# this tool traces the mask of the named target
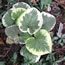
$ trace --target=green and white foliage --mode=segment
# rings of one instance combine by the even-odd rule
[[[31,37],[27,39],[25,43],[26,43],[26,47],[28,50],[30,52],[35,55],[39,55],[37,56],[44,55],[50,53],[51,53],[52,49],[52,45],[51,38],[48,32],[47,31],[42,29],[43,30],[41,30],[34,35],[34,37]]]
[[[11,9],[7,11],[2,18],[2,22],[5,27],[12,25],[14,22],[11,18],[11,13],[13,9]]]
[[[11,16],[14,21],[18,19],[20,16],[22,14],[27,10],[23,8],[13,8],[11,15]]]
[[[24,2],[19,2],[15,4],[14,3],[13,8],[23,8],[27,9],[31,7],[26,3]]]
[[[40,13],[42,14],[44,24],[43,24],[42,28],[47,30],[48,31],[52,30],[54,27],[56,23],[56,20],[54,16],[48,13],[44,12]]]
[[[42,16],[41,15],[39,11],[35,8],[31,8],[27,10],[24,14],[19,17],[21,18],[18,18],[17,23],[19,27],[19,29],[23,32],[27,32],[32,35],[33,34],[34,34],[39,31],[42,26],[43,22]]]
[[[21,49],[20,54],[24,56],[25,58],[31,62],[38,62],[42,54],[43,55],[53,52],[52,51],[52,42],[51,37],[48,31],[52,30],[55,25],[56,21],[54,16],[50,14],[43,12],[41,13],[40,11],[33,7],[30,7],[27,3],[21,2],[17,3],[12,6],[14,7],[12,8],[5,13],[2,19],[2,21],[3,25],[7,28],[5,28],[5,32],[7,36],[7,38],[6,42],[10,44],[16,43],[16,44],[20,43],[18,44],[24,44],[25,46]]]
[[[35,63],[39,61],[40,57],[41,56],[34,55],[27,50],[25,46],[21,48],[20,53],[21,55],[25,57],[26,60],[29,60],[29,62]]]

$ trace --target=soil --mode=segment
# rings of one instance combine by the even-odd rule
[[[16,52],[18,56],[18,60],[19,62],[16,64],[20,64],[18,63],[23,62],[23,58],[24,57],[20,56],[19,52],[21,47],[21,45],[16,45],[14,44],[10,45],[6,43],[6,41],[7,35],[6,37],[4,30],[5,32],[5,28],[3,27],[4,28],[0,28],[0,61],[6,61],[6,65],[12,65],[11,61],[10,63],[9,61],[11,57],[12,57],[14,52]],[[56,17],[56,25],[54,29],[53,30],[55,34],[57,34],[55,33],[59,30],[58,29],[60,22],[63,23],[64,27],[62,33],[65,34],[65,0],[53,0],[53,2],[51,6],[52,8],[51,12],[48,12],[52,14]],[[63,47],[60,46],[56,44],[54,44],[53,47],[54,51],[56,52],[55,57],[56,59],[63,58],[65,55],[65,43]],[[6,2],[7,4],[7,0],[2,0],[2,4],[3,8],[1,9],[2,11],[7,9],[6,8],[5,6],[4,6]],[[65,65],[65,63],[63,60],[62,62],[57,65]],[[21,1],[25,1],[26,3],[26,0],[19,0]],[[22,60],[20,60],[20,59],[21,59]]]

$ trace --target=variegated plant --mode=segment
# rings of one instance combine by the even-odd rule
[[[2,22],[5,27],[6,27],[5,32],[7,36],[7,38],[6,42],[10,44],[16,43],[16,44],[20,43],[18,44],[24,44],[26,45],[22,48],[21,49],[20,54],[24,56],[25,58],[30,60],[32,62],[36,62],[40,59],[41,55],[44,55],[52,52],[52,42],[51,37],[49,33],[50,29],[51,31],[55,25],[56,21],[55,17],[54,16],[50,14],[45,12],[41,12],[35,8],[34,7],[30,7],[27,3],[21,2],[14,4],[12,8],[6,12],[2,18]]]

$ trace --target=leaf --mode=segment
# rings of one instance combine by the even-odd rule
[[[5,32],[8,37],[6,41],[8,44],[13,44],[14,43],[18,44],[19,42],[19,34],[21,33],[17,26],[16,25],[12,25],[8,27],[5,29]]]
[[[42,4],[41,2],[42,5],[47,5],[51,3],[53,1],[51,0],[41,0]]]
[[[65,55],[64,57],[57,60],[56,62],[58,63],[64,61],[65,61]]]
[[[24,2],[20,2],[15,4],[14,3],[13,8],[23,8],[27,9],[31,7],[26,3]]]
[[[51,53],[52,49],[52,43],[51,38],[49,34],[46,30],[43,29],[41,30],[35,34],[35,37],[31,37],[27,39],[25,43],[26,43],[26,47],[29,52],[35,55],[39,55],[37,56],[44,55],[50,53]]]
[[[0,65],[5,65],[5,62],[0,61]]]
[[[53,41],[56,41],[60,38],[57,37],[53,37]]]
[[[44,24],[43,24],[42,28],[47,30],[48,31],[52,30],[54,27],[56,23],[56,20],[54,16],[48,13],[44,12],[40,13],[42,14]]]
[[[25,46],[21,48],[20,53],[23,57],[24,55],[24,59],[25,58],[31,62],[34,63],[39,61],[40,57],[41,56],[37,56],[32,54],[27,50]]]
[[[20,18],[20,14],[21,15],[27,10],[23,8],[14,8],[12,11],[11,16],[13,20],[17,20],[19,16]]]
[[[13,56],[13,60],[16,60],[17,58],[17,53],[15,52]]]
[[[10,61],[11,61],[14,63],[12,64],[16,64],[17,60],[17,54],[16,51]]]
[[[6,35],[13,39],[18,36],[19,33],[21,33],[17,26],[16,25],[12,25],[8,27],[5,29],[5,31]]]
[[[9,26],[13,24],[14,24],[14,22],[11,18],[11,13],[13,9],[11,9],[7,11],[2,18],[2,22],[5,27]]]
[[[34,34],[39,31],[40,28],[42,27],[43,21],[42,17],[39,11],[35,8],[31,8],[29,9],[21,16],[20,17],[19,19],[18,17],[17,24],[19,27],[19,28],[21,31],[26,33],[27,32],[32,35],[33,34]]]
[[[43,9],[44,2],[43,4],[43,2],[45,1],[41,0],[40,0],[41,2],[40,1],[41,9]]]

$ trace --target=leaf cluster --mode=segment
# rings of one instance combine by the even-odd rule
[[[10,44],[16,43],[17,44],[25,44],[25,45],[22,49],[21,47],[20,54],[26,58],[27,59],[31,61],[29,62],[34,62],[34,63],[38,62],[42,54],[43,55],[53,52],[52,51],[52,42],[50,34],[49,35],[50,29],[51,31],[54,27],[56,23],[56,20],[54,16],[50,14],[43,11],[44,12],[41,12],[37,9],[34,7],[30,7],[27,3],[21,2],[14,4],[11,9],[10,9],[3,15],[2,20],[3,25],[6,27],[5,32],[7,36],[7,38],[6,42]]]

